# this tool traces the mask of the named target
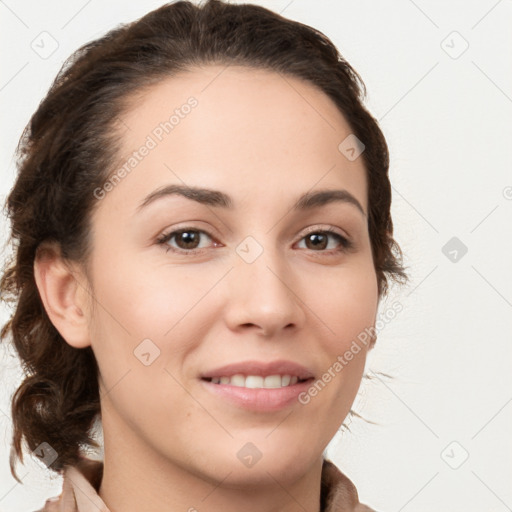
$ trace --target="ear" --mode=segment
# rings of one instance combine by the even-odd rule
[[[45,309],[52,323],[67,343],[76,348],[84,348],[90,345],[90,339],[88,321],[86,314],[87,310],[86,300],[87,296],[86,283],[80,273],[67,261],[62,258],[59,244],[47,243],[37,248],[34,264],[34,278]]]

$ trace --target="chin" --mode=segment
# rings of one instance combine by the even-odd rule
[[[217,482],[222,474],[227,478],[222,482],[223,487],[242,488],[246,489],[252,486],[261,488],[262,485],[274,485],[278,482],[282,485],[295,481],[307,472],[311,465],[322,457],[321,450],[318,454],[310,453],[300,446],[284,446],[280,439],[278,444],[267,441],[252,441],[236,442],[236,448],[231,447],[220,453],[212,456],[212,460],[218,461],[212,475]]]

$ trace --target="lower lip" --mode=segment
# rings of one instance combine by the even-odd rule
[[[230,384],[215,384],[209,381],[201,379],[201,381],[207,390],[217,396],[225,399],[237,406],[248,410],[262,412],[268,412],[280,410],[290,405],[296,401],[299,394],[307,390],[311,386],[312,378],[305,381],[296,383],[296,384],[279,388],[250,388],[228,385]]]

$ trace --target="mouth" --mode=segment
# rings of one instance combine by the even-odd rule
[[[285,375],[279,376],[272,375],[267,377],[239,374],[229,377],[204,377],[200,379],[201,384],[210,397],[219,402],[221,407],[235,407],[242,410],[259,413],[271,413],[285,409],[301,403],[299,399],[301,393],[305,393],[314,381],[314,377],[301,379],[296,376]]]
[[[272,412],[291,406],[298,401],[297,399],[300,394],[308,389],[315,377],[313,371],[298,363],[291,360],[281,360],[267,361],[249,360],[231,363],[215,369],[208,370],[200,375],[200,381],[205,391],[212,397],[220,402],[222,406],[228,405],[252,411],[263,412]]]

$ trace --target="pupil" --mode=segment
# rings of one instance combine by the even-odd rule
[[[323,247],[325,244],[325,239],[326,237],[322,234],[311,234],[313,235],[309,235],[308,240],[312,241],[313,247],[317,247],[320,245]],[[321,239],[323,238],[324,240]]]
[[[181,236],[181,238],[187,246],[186,248],[191,248],[187,245],[194,244],[194,242],[197,242],[197,237],[195,233],[191,232],[182,232],[180,236]],[[196,238],[196,240],[193,239]]]

